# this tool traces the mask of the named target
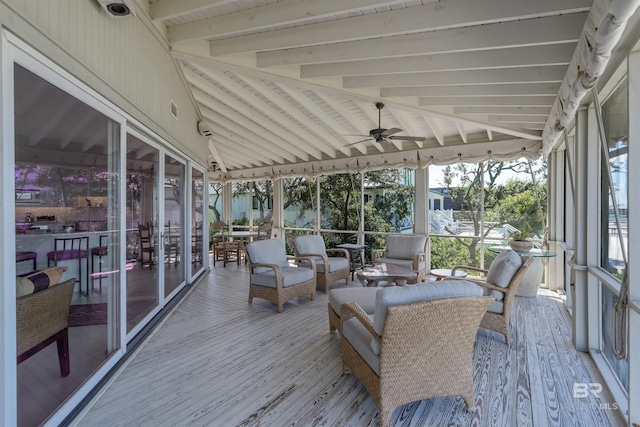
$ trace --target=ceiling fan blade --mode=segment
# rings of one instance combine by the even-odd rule
[[[387,137],[396,133],[401,132],[402,132],[402,129],[396,128],[390,128],[380,133],[381,136],[383,137]]]
[[[391,136],[387,138],[389,139],[396,140],[416,141],[423,141],[427,138],[423,137],[411,136]]]
[[[373,140],[373,138],[367,138],[365,139],[351,143],[345,145],[345,147],[353,146],[354,145],[364,142]]]

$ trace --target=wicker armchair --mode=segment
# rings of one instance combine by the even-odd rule
[[[428,236],[422,235],[387,235],[386,249],[376,249],[372,251],[371,257],[372,265],[384,263],[389,263],[415,271],[417,274],[416,280],[406,282],[412,284],[425,281],[426,275],[426,255],[428,244]]]
[[[494,298],[482,296],[482,288],[468,282],[454,286],[457,295],[446,296],[448,284],[420,284],[409,287],[392,287],[379,290],[376,299],[376,313],[373,321],[356,303],[345,304],[341,307],[343,368],[345,373],[353,372],[360,380],[373,399],[380,412],[380,426],[389,426],[392,413],[396,407],[415,401],[441,396],[463,396],[468,411],[475,410],[472,356],[476,334],[482,318]],[[384,295],[390,293],[406,293],[406,289],[412,289],[419,295],[414,302],[384,305],[381,301],[394,299]],[[430,286],[435,288],[432,292]]]
[[[21,363],[55,341],[57,345],[61,377],[69,376],[70,370],[67,322],[71,300],[76,280],[71,279],[65,282],[52,286],[42,291],[16,298],[17,343],[17,364]]]
[[[345,249],[338,248],[326,249],[324,241],[322,237],[318,235],[310,235],[306,236],[298,236],[293,239],[293,244],[295,248],[296,256],[313,257],[316,263],[317,275],[317,285],[323,288],[325,293],[329,290],[329,286],[339,280],[344,279],[346,285],[350,272],[350,263],[349,252]],[[328,257],[327,253],[340,253],[345,257]]]
[[[265,299],[278,305],[278,313],[282,312],[284,303],[298,296],[311,295],[311,300],[315,300],[316,292],[316,280],[315,263],[312,258],[294,257],[287,257],[285,243],[283,239],[268,239],[249,243],[246,248],[246,253],[249,260],[249,267],[251,272],[248,302],[251,303],[254,297]],[[289,265],[289,260],[307,260],[310,267],[295,267]]]
[[[496,269],[506,269],[500,258],[504,253],[513,258],[515,253],[511,251],[501,253],[494,261],[488,270],[478,268],[469,266],[455,266],[452,270],[452,275],[458,270],[473,271],[484,275],[484,279],[480,278],[468,277],[463,280],[474,282],[486,289],[485,294],[494,296],[496,300],[489,308],[482,321],[480,327],[492,330],[504,335],[506,344],[509,345],[510,341],[510,329],[511,311],[516,294],[520,283],[527,270],[533,262],[534,257],[529,255],[520,256],[520,265],[514,268],[515,272],[508,280],[503,274],[502,280],[502,284],[500,279],[496,281],[493,278],[501,272],[495,272]],[[446,281],[456,280],[452,278]]]

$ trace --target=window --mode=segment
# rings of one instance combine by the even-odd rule
[[[627,236],[628,164],[628,132],[629,124],[627,79],[625,80],[602,106],[602,116],[610,159],[609,163],[622,229],[622,238],[626,249],[628,240]],[[606,165],[603,164],[601,191],[602,196],[601,207],[601,266],[621,280],[624,269],[622,249],[615,220],[613,201],[611,195],[608,177],[606,173]]]

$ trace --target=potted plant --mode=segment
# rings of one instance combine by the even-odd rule
[[[517,230],[509,233],[510,240],[509,245],[513,250],[518,251],[528,251],[533,248],[533,243],[529,239],[533,235],[530,231],[524,230]]]

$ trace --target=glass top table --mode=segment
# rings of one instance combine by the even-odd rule
[[[527,251],[514,251],[521,255],[531,255],[537,258],[548,258],[558,256],[555,252],[537,248],[533,248]],[[493,253],[500,253],[505,251],[514,250],[509,246],[491,246],[486,248]]]

